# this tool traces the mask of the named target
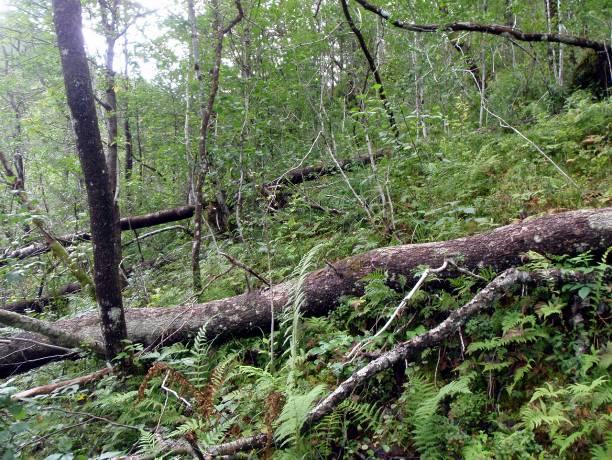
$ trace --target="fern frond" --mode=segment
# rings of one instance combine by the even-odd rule
[[[160,451],[160,447],[157,439],[154,433],[149,432],[144,430],[141,430],[139,439],[137,443],[138,449],[138,453],[146,455],[155,457]]]
[[[532,403],[538,400],[546,398],[551,399],[558,399],[559,397],[568,393],[567,389],[558,389],[554,388],[550,382],[545,382],[546,387],[540,387],[535,390],[529,402]]]
[[[170,434],[169,436],[173,438],[179,438],[190,432],[196,432],[207,428],[207,422],[201,419],[197,418],[190,418],[189,420],[175,428]]]
[[[305,394],[292,394],[287,396],[286,402],[276,422],[275,438],[280,445],[295,444],[300,437],[300,432],[308,414],[314,403],[321,395],[325,390],[325,385],[318,385]]]
[[[309,250],[296,267],[291,275],[295,280],[290,290],[289,295],[291,306],[286,313],[285,317],[281,321],[281,329],[285,328],[285,338],[284,343],[289,343],[289,356],[288,365],[289,369],[288,378],[288,384],[290,387],[294,385],[295,374],[300,362],[301,324],[301,309],[305,300],[305,294],[303,290],[303,285],[312,264],[315,256],[324,244],[318,244]]]
[[[374,431],[382,425],[382,414],[383,408],[369,403],[355,401],[351,399],[346,399],[340,406],[351,418],[354,424],[360,426],[366,430],[370,431]]]
[[[603,445],[596,446],[591,449],[591,460],[609,460],[612,456],[612,431],[608,431],[605,436],[605,441]]]

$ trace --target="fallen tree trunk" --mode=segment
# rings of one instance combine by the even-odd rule
[[[16,313],[24,313],[28,310],[39,312],[43,311],[44,307],[48,305],[57,299],[70,294],[78,292],[81,290],[81,285],[77,282],[70,283],[63,286],[59,289],[47,295],[36,298],[26,299],[13,302],[0,307],[0,309]]]
[[[270,202],[271,208],[280,209],[287,205],[289,192],[286,186],[297,185],[309,181],[316,180],[322,176],[337,174],[339,168],[335,164],[331,165],[320,164],[301,168],[295,168],[290,170],[275,180],[262,184],[260,187],[261,192]],[[342,170],[347,170],[354,166],[360,166],[367,165],[371,161],[370,156],[368,154],[360,156],[338,161],[339,165]],[[379,150],[373,154],[373,160],[378,160],[389,153],[384,150]]]
[[[423,265],[440,266],[445,259],[452,258],[470,271],[489,266],[498,271],[522,264],[524,252],[531,250],[546,254],[574,254],[589,250],[600,253],[612,244],[612,208],[592,210],[582,210],[550,215],[505,226],[489,232],[451,241],[406,245],[378,249],[335,262],[326,268],[315,271],[306,276],[302,289],[305,296],[303,311],[305,315],[324,315],[335,307],[342,295],[362,295],[363,287],[360,279],[376,270],[385,270],[393,280],[400,274],[411,279],[416,268]],[[206,325],[207,336],[220,339],[257,334],[269,329],[272,307],[277,315],[287,304],[295,282],[290,280],[271,287],[249,292],[237,296],[205,303],[168,308],[127,309],[126,314],[129,340],[151,346],[184,340]],[[55,350],[21,341],[0,344],[0,376],[35,367],[58,357]],[[97,313],[90,312],[77,317],[56,321],[53,326],[70,334],[99,341],[100,329]],[[37,334],[26,333],[15,336],[42,342],[49,340]]]
[[[69,283],[51,292],[46,295],[34,298],[26,298],[2,305],[0,303],[0,310],[23,314],[30,310],[37,312],[42,312],[44,307],[61,298],[81,291],[81,287],[79,283]],[[126,268],[124,273],[128,278],[136,268],[144,269],[157,268],[164,265],[170,261],[164,260],[159,261],[153,260],[141,262],[134,266]],[[147,236],[143,234],[140,238]],[[128,243],[134,242],[134,239]]]
[[[122,231],[133,230],[181,220],[187,219],[193,216],[194,210],[194,206],[185,206],[174,208],[155,212],[138,216],[125,217],[120,219],[120,227]],[[6,264],[9,259],[23,259],[41,254],[50,250],[49,245],[45,243],[34,243],[27,246],[11,251],[4,251],[4,255],[0,259],[0,266]],[[79,233],[64,235],[56,238],[58,242],[64,246],[70,246],[82,241],[91,241],[91,235],[86,232],[79,232]]]

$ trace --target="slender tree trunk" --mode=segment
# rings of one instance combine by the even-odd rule
[[[395,115],[386,94],[382,80],[376,64],[368,48],[362,33],[355,24],[350,13],[347,0],[340,0],[343,12],[349,26],[355,35],[358,41],[364,55],[368,63],[370,70],[374,76],[377,86],[377,93],[385,109],[391,130],[396,140],[399,138],[399,131],[396,122]]]
[[[224,30],[221,21],[221,14],[219,0],[212,0],[211,5],[213,12],[213,29],[215,37],[215,50],[213,67],[210,73],[211,78],[210,87],[206,103],[201,98],[201,120],[195,179],[195,195],[196,199],[194,217],[194,237],[192,247],[192,268],[193,288],[195,292],[199,292],[202,286],[199,260],[200,256],[203,221],[203,193],[204,183],[211,169],[211,160],[209,155],[207,142],[212,118],[215,100],[218,92],[220,71],[224,37],[243,18],[243,11],[239,0],[236,0],[236,6],[238,10],[238,14]],[[224,192],[220,188],[217,178],[213,178],[212,185],[215,195],[215,202],[213,211],[216,218],[217,227],[223,232],[227,229],[229,210],[227,206]],[[198,41],[193,0],[188,0],[188,10],[192,31],[192,50],[196,75],[200,83],[200,88],[203,83],[199,60],[199,45]]]
[[[553,22],[556,15],[556,0],[544,0],[545,6],[545,10],[547,22],[547,27],[548,33],[552,33],[553,29]],[[553,44],[549,43],[547,47],[547,58],[549,65],[549,70],[556,82],[557,76],[557,68],[556,51]]]
[[[17,103],[15,102],[13,106],[15,118],[15,137],[16,145],[13,158],[17,180],[14,185],[20,190],[25,191],[25,171],[23,150],[23,146],[21,118],[21,112]]]
[[[186,76],[185,91],[185,97],[186,103],[185,107],[184,128],[185,157],[187,168],[187,203],[191,205],[195,203],[193,165],[193,158],[191,150],[191,130],[190,123],[191,101],[191,94],[190,90],[191,82],[191,72],[189,69]]]
[[[130,86],[129,77],[129,57],[127,33],[124,36],[124,46],[123,51],[125,63],[124,68],[124,75],[126,90],[126,95],[124,105],[124,119],[123,119],[125,155],[125,177],[127,181],[131,178],[133,166],[133,142],[129,118],[129,103],[127,95]]]
[[[94,272],[95,289],[100,312],[100,322],[107,360],[113,359],[122,349],[122,341],[127,338],[127,332],[121,292],[119,265],[121,259],[119,217],[111,184],[111,172],[107,167],[100,134],[87,58],[85,54],[82,30],[81,6],[79,0],[53,0],[54,21],[61,61],[68,104],[72,117],[78,152],[87,190],[93,246]]]
[[[118,4],[118,0],[99,0],[100,11],[103,23],[106,46],[105,59],[105,100],[106,120],[108,135],[107,160],[111,190],[116,199],[117,196],[118,176],[118,151],[117,138],[118,134],[117,101],[115,87],[115,73],[113,68],[114,62],[114,49],[117,38]]]

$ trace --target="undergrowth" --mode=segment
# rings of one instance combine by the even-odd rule
[[[377,375],[306,434],[302,430],[307,412],[323,396],[367,362],[363,356],[348,362],[346,356],[356,343],[376,333],[417,278],[398,280],[390,288],[386,272],[376,272],[366,278],[364,296],[344,298],[340,306],[326,318],[303,318],[299,311],[303,298],[300,281],[306,272],[330,260],[398,242],[421,242],[458,237],[536,215],[571,208],[609,205],[612,199],[610,176],[610,102],[593,102],[578,94],[567,100],[565,111],[552,117],[534,105],[524,109],[525,118],[533,123],[524,132],[579,184],[571,185],[532,146],[512,133],[495,130],[430,141],[380,164],[379,169],[388,172],[395,213],[396,232],[386,236],[366,219],[339,176],[300,186],[286,210],[276,213],[249,211],[253,225],[245,229],[245,240],[219,239],[218,246],[274,281],[295,277],[291,308],[274,335],[232,340],[221,345],[205,340],[205,329],[189,343],[144,351],[134,346],[140,371],[122,380],[109,376],[88,386],[74,386],[19,404],[8,398],[16,390],[93,371],[104,365],[94,359],[57,363],[7,380],[0,385],[0,449],[3,458],[104,459],[128,452],[161,455],[158,433],[165,439],[192,441],[202,448],[243,436],[266,432],[282,450],[269,444],[261,454],[267,458],[338,458],[601,459],[612,457],[611,416],[612,401],[609,268],[606,256],[549,257],[531,253],[526,269],[557,267],[596,274],[593,283],[518,289],[497,302],[494,309],[471,318],[456,336],[415,356],[408,365]],[[168,233],[142,246],[142,253],[128,253],[129,258],[157,259],[161,269],[139,269],[126,293],[126,306],[168,306],[196,301],[187,284],[189,239]],[[484,285],[483,279],[462,275],[443,289],[419,291],[391,328],[368,344],[367,351],[386,350],[437,325],[449,312],[467,302]],[[211,243],[202,265],[205,289],[200,301],[242,293],[248,286],[243,272],[232,268]],[[354,169],[349,180],[375,208],[376,192],[368,169]],[[76,297],[39,316],[48,320],[94,307],[85,297]],[[342,216],[308,207],[309,200],[342,211]],[[14,273],[17,284],[26,266],[8,265],[2,274]],[[496,275],[486,267],[478,274],[489,281]]]

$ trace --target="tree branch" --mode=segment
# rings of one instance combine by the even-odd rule
[[[365,0],[356,0],[363,8],[378,15],[382,18],[390,22],[395,27],[414,32],[424,32],[428,33],[446,31],[463,31],[481,33],[501,36],[507,38],[512,38],[519,41],[532,42],[543,42],[560,43],[573,46],[592,49],[596,51],[612,54],[612,45],[605,42],[601,42],[569,35],[544,33],[530,33],[521,31],[510,26],[495,24],[483,24],[467,22],[461,22],[442,24],[417,24],[396,19],[393,19],[392,14],[386,10]]]

